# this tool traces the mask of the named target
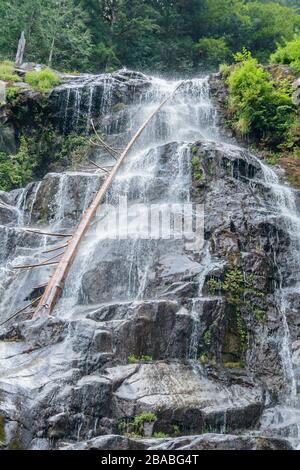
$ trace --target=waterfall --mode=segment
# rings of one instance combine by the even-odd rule
[[[216,111],[210,100],[208,79],[206,77],[186,81],[175,96],[156,116],[142,135],[124,166],[115,179],[105,201],[102,218],[95,223],[83,246],[78,253],[65,287],[64,294],[57,308],[62,312],[69,312],[79,304],[139,300],[151,297],[151,277],[156,263],[164,250],[178,252],[186,250],[183,240],[167,240],[147,239],[148,224],[146,219],[144,227],[136,225],[136,217],[131,218],[126,229],[130,236],[127,240],[123,233],[119,239],[119,231],[123,226],[123,222],[116,227],[117,233],[112,230],[105,207],[112,205],[117,206],[121,197],[126,197],[129,209],[137,203],[144,203],[142,210],[147,211],[150,204],[154,204],[158,212],[165,214],[171,204],[190,202],[191,175],[190,160],[190,144],[204,137],[217,138]],[[150,85],[137,102],[129,107],[127,140],[131,137],[155,108],[178,86],[178,82],[153,78]],[[124,270],[111,270],[107,281],[114,287],[113,293],[108,285],[104,285],[92,297],[86,293],[89,276],[93,276],[106,265],[110,266],[118,258]],[[112,94],[111,87],[112,79],[106,79],[105,84],[107,92],[107,99],[101,106],[109,109]],[[163,154],[166,145],[171,146],[167,162]],[[155,232],[160,229],[152,225],[151,229]],[[103,278],[109,275],[103,271]],[[106,225],[110,225],[108,234]],[[89,84],[94,87],[94,83]]]
[[[174,298],[168,294],[187,285],[191,289],[183,299],[178,295],[173,302],[178,310],[173,316],[181,316],[189,331],[180,359],[197,377],[205,375],[206,369],[199,361],[199,346],[208,327],[219,320],[218,307],[223,315],[224,299],[218,297],[219,305],[215,307],[216,296],[209,296],[205,291],[207,278],[216,272],[222,275],[227,268],[226,261],[212,249],[211,232],[205,239],[203,250],[196,249],[175,223],[176,214],[182,220],[182,208],[193,200],[193,188],[191,156],[196,142],[201,141],[201,146],[210,145],[212,154],[217,147],[215,156],[223,148],[226,156],[238,159],[245,149],[228,145],[222,137],[218,122],[218,112],[211,98],[208,76],[184,81],[174,97],[157,113],[136,144],[117,175],[76,255],[53,315],[67,324],[87,316],[87,312],[112,305],[129,305],[133,310],[126,313],[129,318],[135,307],[151,302],[159,304]],[[47,282],[53,270],[50,266],[37,270],[16,271],[12,268],[17,265],[31,264],[45,259],[45,252],[58,243],[47,236],[36,237],[25,232],[23,228],[43,228],[50,231],[72,231],[103,182],[103,175],[78,170],[49,174],[40,182],[31,184],[13,195],[19,219],[15,226],[0,226],[2,251],[0,262],[0,315],[3,320],[27,303],[36,287]],[[57,125],[63,133],[76,132],[87,135],[92,134],[91,118],[96,123],[97,128],[114,147],[123,149],[145,120],[178,85],[179,81],[162,79],[124,70],[114,74],[84,75],[56,88],[51,97],[57,113]],[[280,332],[273,333],[286,385],[278,404],[265,410],[261,424],[262,433],[280,434],[283,423],[293,428],[289,436],[300,442],[300,406],[297,394],[300,386],[293,360],[292,335],[289,327],[290,295],[300,292],[300,222],[293,190],[283,184],[278,173],[253,155],[250,161],[258,167],[257,175],[252,174],[245,156],[246,175],[250,188],[263,187],[263,222],[270,220],[280,223],[289,237],[288,249],[282,253],[273,252],[276,266],[276,305],[280,314]],[[237,416],[236,399],[247,408],[247,397],[238,397],[240,384],[237,380],[235,396],[226,387],[217,398],[221,432],[226,432],[231,423],[233,410]],[[242,180],[236,167],[226,167],[234,193]],[[216,214],[214,229],[224,228],[234,235],[229,229],[230,217],[219,218]],[[99,164],[108,165],[107,155],[100,149],[92,155]],[[84,412],[77,428],[77,439],[84,439],[85,431]],[[207,375],[202,383],[207,384],[206,400],[210,401],[211,381],[217,381],[217,372],[213,379]],[[211,317],[205,326],[206,304],[218,313]],[[220,382],[228,380],[225,363]],[[224,208],[212,206],[214,211],[227,211],[224,193]],[[222,158],[220,173],[230,161]],[[94,327],[105,331],[114,327],[105,325]],[[123,318],[112,318],[117,324],[122,323]],[[228,377],[234,381],[234,373],[228,372]],[[69,325],[69,336],[73,327]],[[224,331],[219,327],[218,335]]]
[[[287,232],[290,238],[289,256],[289,265],[284,271],[284,266],[277,265],[279,273],[279,284],[276,294],[280,311],[282,324],[281,347],[281,356],[285,378],[285,392],[282,398],[282,404],[266,412],[262,422],[263,428],[270,432],[272,429],[280,433],[280,430],[286,428],[287,435],[295,440],[296,446],[300,446],[300,407],[298,395],[299,387],[299,383],[296,378],[292,357],[292,341],[287,318],[287,312],[291,307],[289,299],[290,295],[295,293],[297,296],[300,292],[300,219],[296,204],[296,198],[295,193],[292,188],[281,183],[278,174],[268,166],[259,161],[261,166],[265,183],[271,190],[272,209],[282,219]],[[287,270],[290,276],[287,276]]]

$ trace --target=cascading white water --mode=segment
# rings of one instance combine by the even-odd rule
[[[280,309],[282,325],[281,348],[281,356],[285,378],[285,392],[282,398],[282,405],[276,407],[266,412],[263,421],[263,429],[276,431],[280,433],[282,429],[286,429],[285,433],[290,437],[295,439],[296,445],[300,445],[300,405],[298,397],[299,384],[296,380],[292,357],[292,343],[287,317],[288,310],[292,308],[288,297],[292,294],[300,295],[300,219],[296,204],[296,199],[295,194],[291,187],[281,183],[277,173],[269,167],[258,160],[262,169],[265,183],[271,190],[272,212],[276,214],[279,221],[281,218],[290,239],[289,253],[289,267],[277,264],[279,279],[279,285],[276,293],[278,305]],[[290,273],[288,277],[286,275],[288,271]]]
[[[216,110],[210,99],[208,77],[183,82],[175,97],[158,113],[142,135],[120,173],[117,175],[105,203],[117,205],[120,197],[126,197],[130,205],[138,202],[146,204],[154,203],[162,213],[171,204],[190,201],[191,173],[189,158],[189,143],[205,138],[217,139],[218,135]],[[90,303],[92,299],[86,298],[83,287],[85,275],[95,258],[104,265],[111,262],[119,253],[123,260],[126,273],[110,272],[110,281],[115,290],[106,296],[96,295],[97,302],[131,301],[143,298],[147,293],[147,287],[153,271],[157,253],[176,243],[172,250],[175,254],[185,249],[182,241],[168,240],[148,240],[145,232],[148,228],[137,226],[134,217],[126,228],[130,235],[127,240],[125,234],[121,234],[121,240],[115,240],[124,224],[119,223],[117,234],[114,228],[107,233],[107,216],[102,216],[81,248],[66,284],[64,294],[58,307],[60,311],[70,314],[80,298],[82,303]],[[178,86],[178,82],[152,78],[151,83],[135,105],[131,105],[127,114],[127,128],[126,141],[130,138],[153,111]],[[168,156],[168,161],[163,161],[161,146],[171,142],[176,142]],[[104,106],[108,109],[112,94],[110,89]],[[113,79],[105,81],[105,88],[113,87]],[[95,87],[94,81],[90,86]]]
[[[61,317],[72,318],[79,304],[83,310],[90,304],[139,301],[144,298],[152,298],[151,283],[155,277],[155,269],[160,269],[159,260],[163,257],[168,259],[169,272],[182,262],[186,249],[185,240],[154,240],[146,238],[147,224],[136,224],[136,217],[131,218],[125,232],[125,223],[121,221],[116,234],[116,226],[107,227],[109,205],[117,205],[120,197],[127,196],[129,203],[155,203],[162,213],[169,204],[189,202],[191,185],[190,144],[200,139],[220,140],[217,122],[217,112],[210,99],[208,77],[186,81],[173,99],[158,114],[144,133],[117,177],[107,197],[105,205],[83,243],[73,265],[56,311]],[[88,76],[61,87],[64,92],[62,102],[63,127],[66,132],[70,127],[74,130],[82,124],[87,133],[91,131],[90,120],[95,113],[95,105],[100,116],[111,114],[109,122],[103,120],[101,129],[121,137],[123,146],[156,107],[174,90],[178,82],[147,77],[147,86],[126,109],[113,113],[115,78],[109,75],[104,78]],[[289,307],[288,296],[292,289],[299,291],[300,223],[292,190],[282,185],[276,173],[258,160],[264,176],[264,184],[270,189],[272,213],[284,218],[288,232],[291,238],[294,263],[291,270],[294,283],[287,285],[282,281],[278,289],[282,319],[281,352],[287,386],[288,396],[284,407],[277,408],[278,414],[272,416],[274,428],[280,419],[291,420],[292,409],[297,405],[296,394],[297,390],[292,361],[289,329],[286,314]],[[23,305],[33,286],[45,282],[51,270],[21,274],[13,273],[9,264],[14,258],[14,264],[32,262],[40,256],[41,249],[48,246],[50,239],[43,237],[28,249],[20,234],[19,248],[11,254],[8,264],[4,258],[0,273],[1,314],[5,319],[8,313]],[[206,276],[217,266],[206,246],[196,271],[198,286],[198,292],[192,302],[191,316],[194,324],[190,340],[189,359],[198,367],[197,361],[200,320],[204,299],[202,292]],[[69,225],[67,214],[71,216],[69,185],[75,174],[51,175],[58,180],[56,197],[48,203],[53,204],[55,215],[51,221],[51,228],[62,229]],[[41,186],[28,187],[18,198],[19,226],[32,223],[32,216]],[[97,186],[92,177],[85,182],[86,191],[80,194],[83,198],[82,210],[86,209],[91,200]],[[85,284],[90,276],[96,291],[90,296],[86,293]],[[10,228],[5,228],[5,244],[9,246]],[[170,151],[161,152],[161,145],[170,144]],[[98,88],[100,84],[104,92],[99,99]],[[88,177],[78,172],[75,177],[81,179]],[[296,424],[299,428],[300,419],[295,411]],[[226,410],[223,421],[226,427]],[[10,299],[17,299],[12,306]],[[131,236],[126,238],[127,230]],[[99,154],[99,159],[106,158]]]

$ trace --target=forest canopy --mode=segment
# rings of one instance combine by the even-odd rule
[[[233,55],[244,47],[258,60],[265,62],[278,46],[284,46],[285,42],[293,39],[300,32],[300,0],[188,0],[21,0],[0,0],[0,60],[10,59],[14,58],[20,33],[24,29],[27,39],[26,60],[45,64],[61,70],[107,71],[124,66],[137,69],[187,73],[197,70],[215,68],[222,62],[233,63]]]

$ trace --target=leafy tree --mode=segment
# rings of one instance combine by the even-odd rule
[[[90,34],[85,25],[86,16],[80,6],[75,6],[73,0],[24,0],[20,2],[16,0],[6,0],[0,7],[0,25],[2,33],[0,39],[0,57],[13,59],[21,31],[24,30],[27,39],[26,54],[27,60],[51,64],[55,66],[69,68],[76,67],[84,69],[87,65],[87,60],[90,53]]]
[[[282,43],[286,40],[292,39],[295,32],[300,26],[300,17],[293,10],[272,2],[264,4],[256,1],[245,5],[243,11],[247,18],[240,32],[243,38],[241,44],[253,53],[259,59],[266,62],[271,52],[275,50],[278,43]]]
[[[290,65],[293,70],[298,74],[300,74],[300,36],[288,42],[283,46],[279,46],[274,54],[272,54],[270,60],[272,64],[276,63]]]
[[[201,38],[196,45],[196,50],[199,57],[199,61],[209,66],[217,66],[221,63],[227,62],[227,61],[231,60],[232,53],[229,47],[228,47],[224,38],[217,38],[219,39],[211,38]]]
[[[20,31],[25,30],[27,40],[26,55],[27,60],[40,62],[64,69],[76,69],[89,71],[110,70],[124,65],[129,67],[172,72],[191,72],[195,69],[216,66],[218,61],[232,61],[232,54],[242,47],[246,47],[260,60],[266,61],[270,54],[275,51],[277,44],[283,45],[285,41],[290,41],[300,28],[300,17],[296,9],[299,0],[190,0],[106,0],[16,0],[1,0],[0,5],[0,59],[14,59]]]
[[[8,191],[14,188],[23,186],[31,179],[36,163],[35,158],[30,155],[26,139],[22,136],[20,143],[20,147],[18,153],[15,155],[7,155],[3,153],[0,153],[0,190]]]

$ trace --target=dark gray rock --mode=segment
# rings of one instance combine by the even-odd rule
[[[292,450],[292,446],[287,440],[281,439],[272,439],[264,437],[253,437],[228,435],[207,434],[200,436],[183,437],[167,441],[160,444],[158,442],[147,449],[151,450]]]

